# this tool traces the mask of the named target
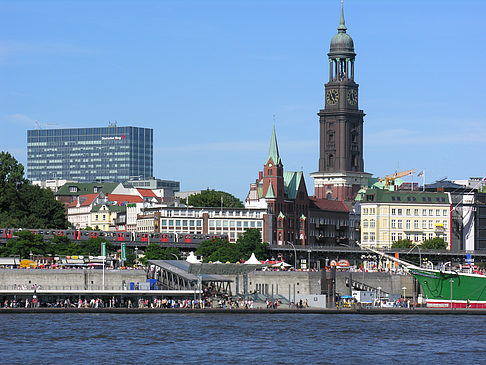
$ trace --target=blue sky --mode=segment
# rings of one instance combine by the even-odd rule
[[[183,190],[211,188],[225,190],[243,199],[266,159],[274,114],[280,153],[286,170],[304,170],[308,192],[313,193],[313,180],[307,175],[317,170],[319,145],[318,110],[324,107],[324,85],[327,81],[327,55],[330,39],[338,31],[340,0],[296,1],[0,1],[0,150],[9,150],[21,163],[26,164],[26,130],[37,128],[35,120],[45,128],[105,126],[114,121],[119,124],[154,128],[154,175],[160,178],[179,180]],[[348,32],[354,39],[356,54],[356,80],[360,85],[359,107],[365,111],[365,170],[379,176],[411,168],[426,170],[427,182],[445,176],[456,179],[486,175],[482,154],[486,138],[485,44],[486,30],[484,23],[486,1],[345,0],[345,15]]]

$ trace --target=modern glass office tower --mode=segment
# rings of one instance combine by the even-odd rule
[[[153,176],[153,129],[128,126],[124,127],[111,126],[97,128],[51,129],[27,130],[28,159],[27,164],[27,176],[30,181],[41,180],[59,179],[76,180],[82,182],[107,181],[118,181],[122,182],[131,178],[147,179]]]

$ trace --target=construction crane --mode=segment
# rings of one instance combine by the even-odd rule
[[[38,122],[40,121],[34,120],[35,124],[37,125],[38,129],[43,129],[43,125],[45,128],[51,126],[56,126],[59,124],[43,123]]]
[[[385,186],[394,185],[394,183],[395,179],[410,175],[412,175],[415,173],[415,169],[410,169],[412,170],[408,170],[399,172],[395,172],[394,174],[390,175],[386,175],[385,178],[382,179],[378,179],[381,181],[385,181]]]

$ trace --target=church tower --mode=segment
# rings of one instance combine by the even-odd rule
[[[283,202],[284,192],[284,178],[283,165],[279,154],[277,140],[275,130],[275,124],[273,127],[268,156],[264,165],[262,182],[263,194],[267,201],[269,212],[276,215],[278,214]]]
[[[355,81],[355,59],[354,44],[352,38],[346,33],[347,29],[345,25],[343,5],[341,3],[341,15],[337,33],[331,40],[329,55],[329,81],[325,85],[325,107],[318,113],[320,128],[320,148],[319,171],[311,174],[314,179],[315,193],[317,198],[344,200],[352,200],[361,187],[367,185],[370,174],[364,172],[363,145],[363,122],[364,112],[358,108],[358,85]]]

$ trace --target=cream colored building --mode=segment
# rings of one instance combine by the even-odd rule
[[[155,207],[143,209],[137,216],[137,221],[136,230],[142,232],[153,232],[201,234],[227,235],[229,242],[235,242],[247,229],[252,228],[258,229],[261,233],[262,241],[269,242],[271,229],[271,221],[266,209],[248,208],[207,208],[185,207]]]
[[[450,250],[451,234],[451,199],[449,193],[424,192],[398,191],[391,191],[380,189],[368,189],[364,195],[361,204],[361,245],[377,249],[390,248],[393,242],[403,239],[408,239],[414,243],[421,244],[426,240],[438,237],[443,238]]]
[[[106,231],[115,230],[115,222],[117,215],[121,212],[126,212],[126,206],[120,206],[105,204],[94,206],[91,210],[91,224],[93,228],[97,227],[100,231]]]

